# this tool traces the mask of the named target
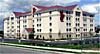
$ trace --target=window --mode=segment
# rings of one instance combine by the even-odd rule
[[[52,17],[49,17],[50,20],[52,20]]]
[[[53,13],[51,12],[53,11],[49,11],[49,14]]]
[[[71,31],[71,28],[69,28],[69,31]]]
[[[37,32],[39,32],[39,29],[37,29]]]
[[[37,23],[37,28],[39,26]]]
[[[28,22],[26,21],[28,20],[24,20],[24,23]]]
[[[9,24],[9,22],[6,23]]]
[[[76,18],[76,21],[80,21],[80,19],[78,18]]]
[[[40,26],[41,28],[41,23]]]
[[[87,31],[87,29],[84,29],[84,31]]]
[[[41,34],[40,37],[41,39]]]
[[[34,20],[33,21],[34,23]]]
[[[90,29],[90,31],[93,31],[93,29]]]
[[[77,30],[80,31],[80,29]]]
[[[68,39],[68,35],[66,35],[67,37]]]
[[[41,16],[41,13],[38,14]]]
[[[14,17],[11,17],[11,20],[14,20]]]
[[[93,24],[90,24],[90,27],[93,27]]]
[[[11,27],[14,28],[14,26]]]
[[[66,17],[66,20],[71,20],[71,17]]]
[[[74,12],[72,11],[66,11],[66,14],[72,14]]]
[[[94,15],[90,15],[90,17],[94,17]]]
[[[33,27],[34,29],[34,24]]]
[[[76,16],[80,16],[80,12],[76,12],[78,11],[75,12]]]
[[[80,24],[78,23],[76,23],[76,26],[80,26]]]
[[[87,21],[87,19],[83,19],[83,21]]]
[[[11,23],[14,24],[14,22]]]
[[[71,23],[69,23],[69,26],[71,26]]]
[[[37,15],[38,17],[38,14]]]
[[[17,32],[20,32],[20,30],[17,30]]]
[[[6,31],[9,32],[9,30]]]
[[[17,21],[18,25],[20,22],[21,21]]]
[[[27,25],[24,26],[27,27]]]
[[[20,28],[20,26],[17,26],[17,28]]]
[[[50,26],[52,26],[52,23],[49,23]]]
[[[68,33],[68,28],[66,30]]]
[[[76,29],[76,33],[78,31],[80,31],[80,29]]]
[[[7,27],[8,29],[10,28],[8,27]]]
[[[52,38],[52,35],[49,35],[50,39]]]
[[[83,24],[83,26],[87,26],[87,24]]]
[[[93,22],[93,19],[90,19],[90,22]]]
[[[39,20],[40,19],[37,19],[37,23]]]
[[[66,17],[66,20],[68,20],[68,17]]]
[[[41,33],[41,28],[40,31]]]
[[[34,15],[33,16],[34,18]]]
[[[52,29],[49,29],[50,32],[52,32]]]
[[[77,10],[80,10],[80,8],[77,8]]]
[[[71,35],[68,36],[71,38]]]
[[[65,24],[68,26],[68,23]]]
[[[23,25],[23,27],[27,27],[27,25]]]

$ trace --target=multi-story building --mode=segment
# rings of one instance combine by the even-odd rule
[[[5,36],[10,37],[10,36],[15,37],[23,37],[24,33],[22,35],[23,30],[27,28],[35,28],[34,29],[35,33],[34,31],[35,36],[33,36],[37,39],[62,39],[77,38],[85,37],[90,36],[89,34],[91,33],[89,32],[94,33],[94,18],[93,20],[94,14],[89,13],[84,11],[78,6],[77,5],[67,6],[63,7],[65,6],[50,6],[48,7],[44,6],[40,6],[34,5],[31,10],[33,10],[29,13],[24,13],[18,14],[18,17],[16,13],[12,14],[13,15],[8,18],[5,18],[4,23],[4,29],[5,33],[4,31]],[[15,30],[15,33],[17,34],[16,32],[18,31],[20,31],[20,35],[13,36],[12,34],[11,36],[11,32],[13,35]],[[20,20],[20,23],[18,23],[17,22],[17,20]],[[19,27],[21,29],[19,30],[18,30],[17,26],[18,28]],[[14,29],[13,28],[13,23],[14,25]],[[26,35],[27,37],[28,40],[28,35]],[[17,25],[17,23],[19,25],[18,27]],[[10,35],[7,34],[9,33]],[[33,29],[29,29],[31,30]],[[12,31],[13,29],[13,33]],[[15,19],[12,19],[13,18]],[[27,23],[24,23],[25,22]],[[8,24],[9,22],[9,25]],[[8,28],[9,27],[9,30]]]
[[[23,39],[27,37],[25,37],[22,35],[23,31],[25,28],[32,28],[32,23],[34,23],[32,22],[31,12],[25,12],[25,13],[21,13],[21,12],[13,12],[13,13],[12,12],[10,16],[4,19],[4,36],[5,38],[21,38]],[[22,36],[23,36],[23,37]],[[28,38],[28,37],[27,38]]]

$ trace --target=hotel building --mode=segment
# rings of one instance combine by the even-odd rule
[[[35,5],[31,8],[31,12],[22,13],[18,12],[13,12],[9,17],[4,19],[4,34],[5,38],[18,38],[20,37],[22,39],[30,39],[29,36],[30,38],[29,34],[32,33],[34,33],[34,35],[33,35],[35,39],[65,39],[74,38],[89,37],[90,35],[90,31],[93,35],[95,34],[94,27],[94,14],[89,13],[82,10],[79,6],[75,5],[67,6],[47,6],[49,7],[43,6],[39,6]]]

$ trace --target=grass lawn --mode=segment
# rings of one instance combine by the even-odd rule
[[[49,47],[59,48],[63,48],[76,49],[90,49],[88,50],[92,49],[96,50],[100,49],[100,43],[98,44],[90,44],[78,45],[69,44],[63,45],[43,45],[45,44],[41,45],[36,44],[36,46],[40,46]],[[23,42],[19,43],[17,42],[13,42],[11,43],[15,44],[28,45],[32,45],[32,43],[27,43],[25,42],[21,43]],[[35,46],[34,44],[33,46]]]

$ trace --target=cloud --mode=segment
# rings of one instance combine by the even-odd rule
[[[83,5],[82,8],[84,11],[87,11],[91,13],[99,13],[100,11],[100,3],[95,3],[97,4],[91,4]]]
[[[4,14],[4,12],[6,16],[6,12],[8,15],[8,12],[15,11],[23,11],[21,12],[26,11],[30,11],[31,7],[33,4],[38,5],[44,5],[48,6],[55,5],[65,5],[72,2],[79,2],[81,0],[63,0],[65,1],[59,0],[0,0],[0,15]]]

